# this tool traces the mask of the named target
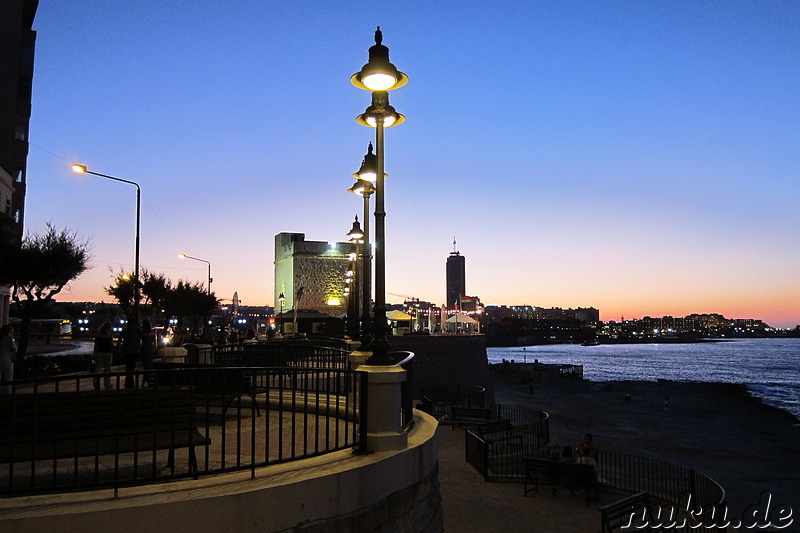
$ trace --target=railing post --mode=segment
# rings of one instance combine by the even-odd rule
[[[377,452],[399,450],[407,448],[407,435],[402,426],[402,396],[401,387],[406,378],[406,371],[399,366],[363,365],[358,368],[367,374],[367,426],[367,450]]]

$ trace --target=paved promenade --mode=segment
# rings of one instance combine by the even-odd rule
[[[600,530],[600,514],[597,507],[620,499],[619,495],[601,492],[599,501],[593,501],[587,507],[583,493],[570,494],[569,490],[561,489],[557,495],[552,495],[549,487],[540,488],[539,493],[532,493],[524,497],[522,483],[498,482],[485,482],[480,474],[466,462],[464,451],[464,429],[451,430],[450,426],[440,425],[437,434],[439,438],[439,477],[441,489],[445,531],[463,533],[500,531],[534,533],[592,533]]]

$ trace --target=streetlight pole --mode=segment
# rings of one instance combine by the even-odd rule
[[[283,307],[286,299],[284,294],[285,293],[281,292],[278,298],[278,299],[280,306],[280,333],[282,337],[284,333],[284,328],[283,324],[284,322],[283,311]]]
[[[71,169],[77,173],[83,173],[133,185],[136,187],[136,219],[135,242],[134,286],[134,319],[137,325],[139,320],[140,284],[140,239],[141,199],[141,190],[138,183],[120,178],[91,171],[88,170],[86,166],[78,164],[73,164]]]
[[[359,251],[360,245],[364,243],[365,234],[361,229],[357,215],[352,227],[347,234],[349,240],[353,247],[352,259],[353,261],[352,272],[353,274],[351,279],[353,287],[350,289],[348,304],[348,334],[355,336],[358,335],[359,326],[359,319],[358,315],[359,303],[358,299],[359,293],[359,280],[360,276],[357,272]]]
[[[384,164],[384,128],[402,123],[405,119],[389,104],[388,91],[401,87],[407,83],[408,77],[389,62],[389,49],[382,44],[382,33],[379,26],[375,33],[375,45],[369,48],[369,62],[358,72],[351,77],[351,83],[359,88],[372,91],[372,105],[356,119],[360,124],[376,128],[376,170],[375,231],[375,301],[373,326],[374,336],[370,347],[373,354],[368,362],[373,365],[392,365],[393,361],[389,355],[388,328],[386,317],[385,286],[385,251]]]
[[[208,283],[207,287],[209,296],[211,293],[211,285],[212,281],[211,270],[211,263],[206,260],[194,257],[182,253],[177,256],[182,259],[188,259],[206,263],[208,266]]]
[[[372,250],[370,245],[369,228],[370,212],[369,200],[375,189],[372,183],[376,178],[376,157],[373,153],[373,147],[371,142],[368,147],[368,152],[364,157],[359,171],[353,174],[358,181],[347,191],[363,197],[363,237],[360,252],[362,258],[361,283],[362,311],[360,337],[361,344],[358,351],[368,351],[372,340],[371,323],[371,302]]]

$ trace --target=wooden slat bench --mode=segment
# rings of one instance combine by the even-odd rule
[[[102,391],[84,391],[21,393],[0,396],[0,463],[25,462],[42,460],[84,457],[168,449],[170,453],[168,463],[173,466],[175,448],[189,448],[189,471],[197,473],[197,460],[194,447],[210,444],[210,439],[201,434],[193,421],[194,407],[190,391],[185,389],[151,387]]]
[[[455,429],[464,425],[474,425],[492,420],[491,410],[487,408],[478,408],[454,406],[451,409],[451,419],[452,429]]]
[[[557,486],[563,486],[569,488],[572,495],[574,495],[575,488],[581,487],[585,488],[587,505],[593,492],[597,493],[597,475],[593,465],[529,457],[523,457],[524,475],[524,496],[533,491],[538,492],[539,483],[552,485],[553,494],[557,493]]]
[[[247,397],[251,408],[260,416],[260,409],[256,400],[258,394],[266,392],[266,387],[256,386],[253,382],[252,374],[245,369],[235,368],[202,367],[202,370],[197,367],[182,365],[172,365],[163,363],[153,368],[166,369],[174,369],[175,372],[155,373],[155,378],[159,384],[169,386],[184,386],[192,388],[196,405],[201,406],[213,405],[221,406],[223,418],[229,408],[238,398]]]

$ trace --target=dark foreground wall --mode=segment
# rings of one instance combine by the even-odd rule
[[[485,339],[483,335],[464,335],[418,336],[417,335],[390,337],[392,350],[410,351],[415,353],[413,377],[411,382],[416,392],[420,385],[480,385],[491,391],[491,385],[488,361],[486,351]]]

